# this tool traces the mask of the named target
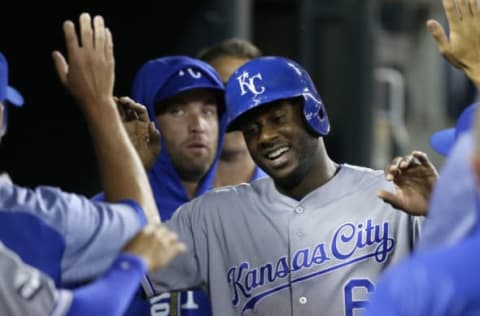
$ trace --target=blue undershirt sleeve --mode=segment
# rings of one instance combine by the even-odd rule
[[[141,280],[147,270],[146,263],[140,258],[132,254],[124,253],[117,258],[112,266],[106,274],[93,283],[89,285],[79,288],[73,291],[73,301],[67,316],[108,315],[115,316],[124,314],[135,292],[138,288]]]

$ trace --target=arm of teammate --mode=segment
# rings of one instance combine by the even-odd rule
[[[72,21],[66,21],[63,26],[67,51],[67,59],[58,51],[53,52],[53,57],[56,70],[62,83],[77,101],[84,113],[97,155],[101,179],[107,201],[117,201],[129,199],[136,201],[142,206],[150,223],[160,222],[159,216],[148,180],[141,162],[130,141],[121,120],[113,97],[114,69],[113,43],[110,31],[105,28],[102,16],[95,16],[93,20],[93,29],[91,18],[88,13],[82,13],[80,16],[79,39]]]
[[[436,41],[439,52],[454,66],[464,71],[467,76],[472,80],[477,87],[480,87],[480,11],[476,0],[464,0],[460,1],[450,0],[443,0],[444,11],[447,17],[449,32],[448,38],[445,31],[439,22],[432,19],[428,20],[426,24],[434,39]]]
[[[412,215],[426,215],[431,194],[434,186],[438,178],[438,172],[425,153],[418,151],[413,151],[410,155],[403,157],[396,157],[389,166],[385,167],[385,176],[388,181],[392,181],[395,185],[395,192],[383,190],[378,192],[378,196],[391,205]]]
[[[164,225],[149,225],[135,236],[124,248],[124,253],[119,256],[111,268],[104,276],[93,283],[73,291],[73,301],[68,316],[98,315],[123,315],[139,285],[142,278],[147,271],[152,271],[161,269],[167,265],[174,257],[186,251],[185,244],[178,241],[176,234],[169,230]]]
[[[22,262],[20,258],[0,243],[0,270],[3,278],[0,284],[0,311],[9,315],[67,315],[71,316],[82,315],[123,315],[130,301],[138,287],[141,279],[147,270],[151,271],[163,268],[176,256],[186,250],[185,245],[178,241],[176,234],[161,226],[150,225],[137,234],[124,248],[124,252],[120,255],[106,274],[93,283],[72,291],[56,289],[53,285],[53,281],[34,268]]]

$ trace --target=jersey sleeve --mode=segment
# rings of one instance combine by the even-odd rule
[[[62,260],[62,283],[67,284],[73,284],[90,280],[95,278],[106,271],[120,252],[125,243],[146,224],[146,219],[142,209],[134,200],[127,200],[116,203],[97,202],[80,195],[64,192],[57,188],[42,186],[32,190],[17,188],[16,197],[16,203],[22,206],[21,211],[33,213],[41,217],[43,221],[49,225],[63,237],[65,242],[65,250]]]
[[[73,201],[77,200],[80,205],[79,210],[68,216],[66,226],[68,230],[65,235],[66,245],[62,263],[62,282],[67,283],[74,283],[95,278],[108,269],[127,241],[131,239],[147,222],[142,208],[134,200],[124,200],[118,203],[94,202],[82,197],[71,195]]]
[[[0,273],[2,276],[2,282],[0,282],[0,309],[3,315],[65,315],[70,306],[72,297],[71,292],[64,290],[57,290],[54,286],[53,281],[39,271],[28,265],[22,262],[20,258],[13,252],[6,248],[0,242]]]
[[[172,261],[169,265],[161,270],[149,274],[147,279],[142,284],[147,295],[153,296],[166,291],[172,291],[192,289],[201,287],[206,284],[208,265],[207,250],[208,252],[207,238],[204,213],[205,209],[202,210],[201,203],[201,197],[185,204],[176,210],[172,218],[165,223],[167,227],[178,234],[179,240],[184,241],[187,247],[187,252],[176,257]]]
[[[124,314],[134,294],[138,288],[141,279],[144,275],[147,269],[146,263],[138,257],[127,253],[122,253],[114,262],[111,268],[104,275],[94,282],[86,286],[77,289],[73,291],[73,301],[67,316],[103,315],[119,316]]]

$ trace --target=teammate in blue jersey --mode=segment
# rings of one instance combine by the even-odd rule
[[[126,127],[147,169],[152,190],[163,220],[168,220],[179,206],[213,188],[215,172],[225,127],[224,92],[223,84],[214,69],[205,62],[185,56],[170,56],[147,61],[138,71],[134,81],[131,95],[132,99],[120,98],[118,103],[122,111]],[[205,294],[202,290],[175,293],[163,293],[150,299],[146,299],[151,293],[145,294],[141,288],[126,315],[199,315],[211,315],[210,305]],[[101,193],[93,198],[97,200],[103,198]],[[157,128],[162,136],[159,141]],[[161,143],[161,150],[158,156],[159,146]]]
[[[365,316],[381,315],[386,316],[394,315],[399,316],[432,315],[438,316],[469,315],[478,315],[480,311],[480,298],[478,290],[480,279],[477,274],[480,255],[480,233],[478,219],[472,222],[473,228],[459,239],[444,246],[438,245],[416,251],[412,257],[387,271],[380,279]],[[478,190],[474,184],[463,181],[463,177],[470,177],[474,171],[477,178],[480,176],[480,168],[472,170],[471,165],[473,142],[471,133],[464,133],[456,143],[440,172],[440,177],[434,189],[429,207],[429,214],[441,215],[446,212],[454,213],[455,209],[460,209],[458,220],[463,221],[463,207],[473,208],[468,204],[473,204],[477,211],[476,218],[478,218],[480,210],[478,202]],[[473,200],[469,198],[463,201],[458,199],[459,194],[477,196]],[[450,234],[448,230],[438,231],[437,235]],[[480,153],[477,146],[475,153],[478,157]],[[452,222],[452,226],[456,226],[456,222]],[[455,206],[451,201],[457,201]]]
[[[153,293],[201,287],[207,287],[214,315],[315,315],[320,312],[326,315],[349,315],[362,310],[378,276],[384,268],[410,253],[415,242],[421,218],[411,216],[394,208],[375,195],[377,191],[383,189],[394,190],[394,185],[385,181],[383,171],[333,162],[329,157],[323,141],[330,129],[327,112],[309,75],[297,62],[281,57],[261,57],[252,60],[239,67],[226,83],[226,100],[229,130],[241,130],[253,160],[270,176],[248,183],[218,188],[204,194],[181,206],[166,223],[186,243],[189,250],[186,255],[179,256],[165,269],[149,275]]]
[[[475,186],[475,178],[468,164],[459,164],[457,167],[457,179],[455,182],[455,187],[450,194],[436,197],[443,200],[437,204],[443,206],[429,209],[428,214],[421,237],[415,251],[422,251],[453,244],[470,234],[475,227],[477,221],[476,194],[474,190],[464,190],[460,188],[471,188]],[[450,128],[439,131],[433,134],[431,138],[431,145],[438,153],[447,156],[461,135],[470,131],[478,104],[474,103],[466,108],[459,117],[455,128]],[[446,185],[444,181],[437,185]]]
[[[411,316],[420,315],[478,315],[480,311],[480,297],[478,291],[480,280],[477,276],[480,238],[479,222],[478,221],[480,209],[479,199],[480,173],[480,113],[477,106],[469,106],[459,119],[456,130],[447,130],[435,135],[444,139],[432,139],[432,147],[449,155],[441,170],[439,179],[434,189],[428,211],[429,220],[425,224],[426,229],[431,225],[430,236],[440,236],[443,245],[430,239],[425,241],[422,247],[412,257],[387,271],[380,281],[365,315],[407,315]],[[443,4],[451,33],[448,39],[439,23],[433,20],[427,21],[427,26],[436,40],[440,52],[454,65],[463,70],[476,86],[480,88],[480,64],[478,39],[480,35],[480,12],[475,1],[456,2],[452,0],[444,0]],[[474,132],[468,132],[468,127],[474,121]]]
[[[146,269],[160,269],[176,255],[185,251],[185,245],[177,240],[176,235],[164,227],[151,225],[140,231],[145,221],[142,207],[153,215],[152,221],[158,221],[158,217],[146,176],[139,159],[128,139],[116,109],[112,94],[114,75],[112,41],[110,33],[104,26],[103,18],[97,15],[93,20],[93,25],[89,14],[85,13],[80,16],[80,40],[75,31],[74,25],[70,20],[64,23],[68,61],[58,52],[54,52],[53,57],[61,81],[77,100],[85,114],[97,151],[102,171],[109,177],[114,170],[119,177],[105,186],[109,199],[130,200],[122,205],[93,205],[88,199],[62,192],[58,189],[42,187],[32,190],[15,186],[4,173],[0,180],[0,234],[0,268],[3,278],[0,288],[0,311],[9,315],[122,315],[135,291]],[[0,128],[2,138],[7,130],[7,110],[10,105],[23,106],[23,98],[19,92],[8,85],[8,63],[0,52]],[[10,245],[13,250],[32,265],[53,277],[57,283],[61,280],[84,281],[96,277],[111,265],[107,273],[90,285],[70,291],[66,290],[57,291],[51,279],[37,270],[23,263],[19,257],[4,247],[4,243]],[[96,266],[88,268],[76,265],[80,263]],[[118,167],[130,168],[123,172],[118,172]],[[104,164],[114,164],[110,168]]]
[[[233,185],[245,182],[249,182],[266,175],[254,162],[249,153],[241,132],[237,131],[232,131],[225,134],[223,144],[221,155],[219,160],[215,180],[215,186]],[[226,83],[235,70],[246,62],[262,55],[261,50],[252,43],[246,40],[238,38],[228,38],[201,50],[197,56],[198,58],[207,62],[215,68],[223,82]]]

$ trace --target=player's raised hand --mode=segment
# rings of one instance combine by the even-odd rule
[[[123,123],[131,141],[140,157],[143,164],[146,170],[150,170],[161,151],[160,134],[154,123],[150,121],[146,107],[128,97],[121,97],[119,98],[115,98]]]
[[[147,264],[150,272],[164,267],[176,256],[186,251],[186,246],[183,242],[179,241],[176,233],[171,231],[162,224],[150,224],[134,236],[125,246],[123,250],[143,258]]]
[[[66,58],[58,51],[54,51],[52,55],[57,73],[61,81],[81,106],[86,110],[97,110],[90,108],[97,106],[99,102],[107,101],[114,106],[113,97],[114,75],[114,67],[113,44],[112,37],[110,31],[105,27],[103,18],[100,16],[95,16],[92,23],[92,19],[88,13],[82,13],[79,18],[79,34],[77,35],[74,23],[68,20],[64,22],[63,27],[66,45]]]
[[[413,151],[410,155],[403,157],[396,157],[389,166],[385,167],[385,176],[388,181],[393,181],[397,188],[394,193],[382,190],[378,192],[378,196],[388,203],[412,215],[426,215],[430,196],[434,186],[438,178],[438,172],[425,153],[418,151]]]
[[[463,70],[468,77],[474,81],[477,86],[480,86],[480,11],[477,4],[477,0],[443,0],[443,6],[447,18],[449,29],[449,36],[447,36],[445,31],[437,20],[427,20],[427,27],[436,41],[439,52],[453,65],[458,68]]]

